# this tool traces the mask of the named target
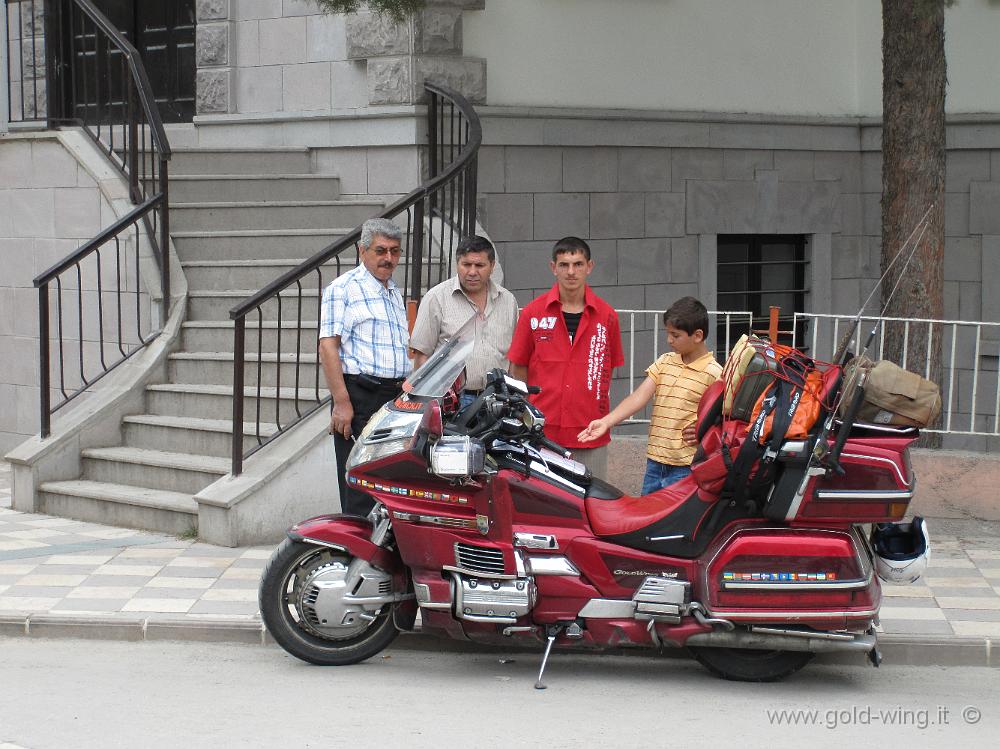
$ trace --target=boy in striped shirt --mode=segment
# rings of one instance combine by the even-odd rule
[[[662,315],[672,352],[661,356],[646,370],[647,376],[638,387],[607,415],[590,423],[577,437],[582,443],[601,437],[613,427],[642,409],[654,397],[647,450],[647,466],[641,494],[646,495],[670,485],[690,474],[697,443],[695,425],[698,405],[703,393],[722,374],[722,369],[705,343],[708,329],[708,316],[706,307],[694,297],[687,296],[677,301]]]

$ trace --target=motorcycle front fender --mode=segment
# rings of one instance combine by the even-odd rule
[[[396,575],[405,574],[405,568],[397,555],[385,548],[372,543],[371,536],[373,528],[365,519],[352,515],[333,514],[315,517],[292,526],[288,531],[289,538],[295,541],[340,549],[375,566],[384,571]]]
[[[372,526],[368,521],[355,515],[331,514],[312,518],[297,524],[288,530],[288,537],[294,541],[342,550],[354,557],[359,558],[382,570],[392,574],[397,592],[409,589],[409,577],[407,569],[397,554],[371,542]],[[401,630],[413,630],[417,609],[416,601],[411,597],[393,605],[393,618],[395,626]]]

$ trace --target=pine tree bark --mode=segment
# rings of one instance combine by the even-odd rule
[[[885,317],[943,319],[944,192],[945,184],[945,101],[946,67],[944,44],[944,0],[882,0],[883,23],[882,236],[881,269],[886,276],[881,289]],[[909,335],[905,337],[903,324],[886,325],[884,357],[926,377],[928,373],[926,364],[930,355],[929,378],[941,384],[942,326],[910,325]],[[927,227],[909,264],[902,268],[910,247],[896,264],[888,268],[905,241],[931,206]]]

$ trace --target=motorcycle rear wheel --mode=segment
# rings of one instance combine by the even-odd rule
[[[720,678],[736,681],[753,682],[769,682],[781,680],[805,666],[814,657],[812,652],[704,647],[690,647],[689,649],[701,665]]]
[[[329,636],[325,636],[305,622],[305,614],[298,605],[296,590],[306,572],[325,562],[341,565],[348,564],[353,558],[348,554],[301,542],[285,539],[272,555],[263,573],[259,594],[259,603],[262,617],[269,633],[282,648],[301,660],[318,665],[347,665],[363,661],[379,653],[394,640],[398,631],[393,621],[392,607],[387,605],[370,621],[345,627],[342,633],[328,627]]]

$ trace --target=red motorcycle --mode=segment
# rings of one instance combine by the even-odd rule
[[[700,451],[694,476],[647,496],[631,497],[595,477],[543,434],[544,416],[531,403],[527,386],[496,369],[476,402],[459,410],[463,368],[475,337],[471,323],[409,378],[400,397],[376,414],[359,437],[348,462],[348,484],[371,495],[376,505],[368,517],[325,515],[295,525],[270,559],[261,581],[260,608],[269,633],[290,654],[317,665],[345,665],[368,659],[389,645],[401,630],[412,630],[419,609],[422,629],[482,643],[536,642],[545,646],[538,687],[552,646],[686,648],[710,671],[727,679],[778,680],[804,666],[816,652],[855,651],[879,663],[875,628],[881,600],[880,575],[894,582],[912,582],[926,565],[929,549],[923,521],[900,524],[915,489],[907,448],[917,438],[917,429],[854,423],[851,408],[839,423],[827,412],[807,437],[767,444],[747,478],[767,474],[767,486],[752,493],[725,487],[740,443],[748,444],[754,424],[722,416],[723,384],[717,382],[702,398],[699,414]],[[829,394],[839,388],[839,370],[822,381]],[[864,395],[858,386],[852,406]]]

